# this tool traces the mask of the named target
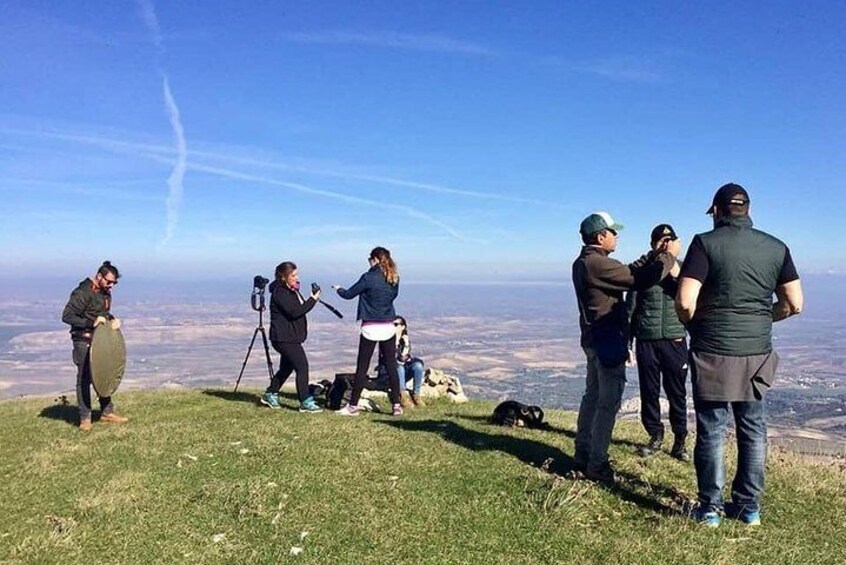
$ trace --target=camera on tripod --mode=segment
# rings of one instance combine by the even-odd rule
[[[253,310],[261,312],[266,309],[265,304],[265,297],[264,295],[266,287],[270,280],[260,275],[255,275],[253,282],[253,289],[251,295],[251,305]]]
[[[266,309],[265,300],[265,289],[270,280],[262,275],[255,275],[253,281],[253,288],[251,294],[251,308],[259,313],[259,318],[258,325],[255,329],[245,358],[233,392],[237,392],[245,368],[256,339],[259,334],[261,334],[264,351],[268,369],[268,373],[271,379],[273,378],[273,368],[268,346],[268,341],[265,329],[263,325],[263,313]]]

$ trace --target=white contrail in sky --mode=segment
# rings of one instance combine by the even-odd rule
[[[355,181],[370,182],[431,192],[449,194],[487,200],[507,201],[542,206],[546,208],[567,209],[571,206],[524,197],[454,188],[446,186],[382,176],[352,173],[328,169],[322,169],[238,156],[225,153],[191,149],[188,156],[263,168],[303,173],[315,176],[324,176]],[[0,128],[0,132],[72,141],[89,144],[116,147],[122,147],[163,154],[172,152],[170,146],[129,141],[107,137],[64,133],[60,132],[39,131],[10,128]]]
[[[166,201],[167,216],[166,233],[162,243],[167,243],[173,235],[177,223],[184,190],[183,181],[187,167],[187,146],[178,108],[170,90],[168,78],[163,73],[163,88],[165,104],[172,129],[174,133],[174,140],[177,158],[168,180],[169,192]]]
[[[163,50],[163,46],[162,37],[157,17],[154,6],[149,0],[138,0],[138,4],[141,11],[142,17],[151,35],[151,40],[161,53]]]
[[[165,201],[166,209],[166,230],[161,245],[165,245],[174,235],[177,223],[184,190],[183,182],[187,166],[187,145],[179,110],[170,88],[168,77],[164,70],[160,69],[163,85],[163,92],[165,105],[169,121],[173,132],[176,160],[168,180],[169,191]],[[149,0],[137,0],[144,22],[150,33],[151,40],[157,49],[160,57],[164,52],[162,36],[154,4]]]

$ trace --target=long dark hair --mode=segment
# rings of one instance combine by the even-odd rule
[[[395,286],[399,280],[399,275],[396,264],[391,257],[390,251],[383,247],[375,247],[370,254],[370,259],[377,261],[383,275],[388,283]]]
[[[286,279],[293,271],[297,269],[297,265],[290,261],[284,261],[276,266],[275,273],[275,279],[278,284],[286,284]]]

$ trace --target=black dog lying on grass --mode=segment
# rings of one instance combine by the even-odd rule
[[[543,421],[544,417],[544,411],[538,406],[528,405],[512,400],[508,400],[499,404],[494,410],[491,421],[495,424],[512,427],[526,427],[534,429],[550,429],[549,424]]]

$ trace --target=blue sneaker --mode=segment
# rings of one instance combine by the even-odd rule
[[[307,397],[300,405],[299,412],[316,413],[322,412],[322,410],[317,404],[312,397]]]
[[[742,504],[726,503],[724,510],[727,518],[736,519],[748,526],[761,526],[760,511],[751,509],[747,506]]]
[[[708,527],[718,527],[721,522],[720,514],[714,510],[708,507],[699,506],[692,512],[691,517],[699,524]]]
[[[279,409],[281,406],[279,400],[278,393],[269,392],[265,392],[260,398],[260,403],[272,409]]]

